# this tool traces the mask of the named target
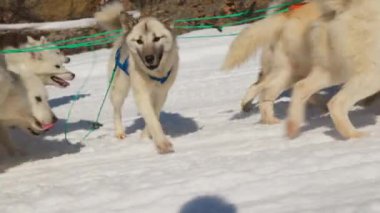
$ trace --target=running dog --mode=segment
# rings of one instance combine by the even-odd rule
[[[374,94],[380,90],[380,84],[377,82],[380,77],[380,44],[379,40],[380,36],[380,31],[378,27],[380,24],[380,1],[376,0],[317,0],[316,2],[320,6],[323,16],[311,27],[309,36],[311,48],[312,69],[309,75],[304,79],[296,83],[294,87],[291,103],[289,108],[287,126],[287,135],[291,138],[296,137],[299,133],[301,125],[304,119],[305,101],[313,94],[322,89],[335,85],[343,84],[342,88],[328,103],[328,108],[332,119],[338,132],[345,138],[358,138],[367,134],[360,131],[355,128],[348,117],[348,113],[351,107],[359,101]]]
[[[161,110],[167,97],[169,90],[172,86],[176,78],[179,64],[179,60],[178,49],[175,37],[167,27],[155,18],[148,17],[137,20],[125,13],[121,13],[123,10],[121,3],[114,3],[107,6],[94,15],[99,23],[109,29],[118,29],[122,27],[126,34],[114,44],[108,68],[109,78],[113,75],[115,77],[111,91],[111,102],[113,106],[114,116],[114,123],[116,130],[116,137],[123,140],[126,136],[122,121],[121,109],[130,89],[131,88],[140,113],[145,120],[146,126],[143,132],[143,137],[148,136],[152,138],[160,154],[170,153],[174,151],[171,143],[165,135],[159,120]],[[116,70],[113,74],[113,69],[116,63]]]
[[[256,22],[250,25],[241,32],[231,45],[223,66],[223,70],[230,70],[242,64],[252,55],[262,48],[261,69],[257,82],[251,85],[241,103],[243,111],[249,111],[251,107],[251,103],[256,96],[259,96],[259,107],[261,114],[261,121],[266,124],[275,124],[280,121],[275,115],[273,107],[275,101],[281,93],[290,88],[298,81],[306,77],[309,73],[311,68],[310,51],[307,39],[307,35],[309,30],[309,26],[322,15],[318,6],[315,2],[310,2],[288,12],[275,15],[270,15],[273,11],[268,12],[268,18]],[[271,7],[290,1],[288,0],[278,0],[271,3]]]

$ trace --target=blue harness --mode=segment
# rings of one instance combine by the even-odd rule
[[[129,70],[128,72],[129,64],[128,58],[127,56],[123,63],[120,62],[121,56],[121,47],[119,47],[116,52],[115,59],[116,66],[120,69],[128,76],[129,76]],[[149,75],[148,75],[150,79],[158,82],[162,84],[164,84],[169,78],[171,74],[171,69],[167,74],[166,76],[161,78]]]
[[[122,64],[120,61],[121,55],[121,48],[120,46],[117,50],[115,57],[115,62],[117,67],[121,69],[128,77],[129,75],[128,69],[129,67],[129,63],[128,58],[127,56],[125,60]]]

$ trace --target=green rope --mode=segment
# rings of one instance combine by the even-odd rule
[[[225,15],[215,16],[211,16],[198,18],[178,19],[173,22],[176,23],[182,23],[196,21],[212,20],[216,19],[233,18],[245,16],[250,14],[254,14],[259,13],[266,12],[273,9],[283,8],[284,7],[288,7],[294,4],[300,3],[304,1],[305,0],[295,0],[291,2],[288,2],[276,5],[266,8],[260,9],[253,11],[254,12],[248,10],[242,12]],[[189,28],[182,28],[186,26],[173,26],[176,28],[187,29],[191,29]]]
[[[118,29],[116,30],[106,31],[94,34],[93,34],[86,36],[75,37],[70,39],[65,40],[61,40],[53,42],[51,42],[51,44],[58,45],[56,44],[66,43],[78,40],[82,40],[90,38],[93,38],[105,35],[112,34],[123,34],[122,29]],[[48,45],[49,43],[45,44]],[[42,44],[41,46],[43,46]]]
[[[43,47],[39,46],[35,46],[27,48],[13,49],[9,49],[1,50],[0,53],[1,54],[24,53],[22,52],[38,52],[47,50],[60,49],[73,49],[81,47],[85,47],[101,45],[111,43],[115,41],[119,36],[120,38],[120,34],[119,34],[112,36],[108,36],[104,38],[97,39],[95,40],[78,43],[64,45],[58,46],[46,46],[46,45]]]
[[[65,141],[68,142],[69,142],[68,137],[68,126],[69,120],[71,116],[74,106],[79,99],[80,98],[80,94],[83,89],[87,84],[93,72],[95,67],[95,63],[97,56],[95,52],[93,52],[94,59],[93,60],[92,66],[89,73],[88,74],[80,87],[75,94],[75,95],[72,96],[72,102],[68,111],[67,117],[65,123],[64,129]]]
[[[113,42],[124,33],[121,28],[116,30],[106,31],[85,36],[76,37],[69,39],[56,41],[41,45],[25,48],[0,50],[0,54],[7,54],[29,52],[38,52],[46,50],[61,49],[73,49],[83,47],[88,47],[101,45],[108,44]],[[210,20],[214,19],[229,18],[238,17],[247,15],[251,13],[258,13],[267,11],[273,9],[285,7],[287,8],[277,11],[271,15],[272,15],[288,11],[288,7],[294,4],[302,2],[304,0],[294,0],[294,1],[277,5],[270,7],[253,11],[245,11],[237,13],[227,15],[206,17],[200,18],[179,19],[174,21],[174,23],[181,23],[193,21]],[[244,19],[239,21],[233,22],[228,23],[221,26],[216,26],[211,24],[179,26],[173,26],[174,28],[181,29],[206,29],[217,28],[221,30],[224,27],[237,25],[251,22],[257,20],[265,18],[270,15],[262,15],[251,18]],[[106,36],[102,38],[89,41],[76,43],[71,44],[59,45],[67,43],[86,39],[99,37],[100,36]],[[217,36],[202,36],[197,38],[212,37],[221,37],[216,35]]]
[[[266,17],[282,13],[288,12],[289,10],[289,8],[285,8],[285,9],[274,12],[268,15],[264,15],[251,18],[242,20],[241,21],[231,22],[233,23],[228,23],[222,26],[223,27],[233,26],[247,23],[258,20],[266,18]]]
[[[103,99],[100,107],[95,121],[91,123],[91,125],[87,132],[82,138],[79,142],[84,142],[89,136],[91,133],[103,126],[99,121],[101,114],[102,111],[104,107],[105,102],[107,98],[116,74],[117,65],[115,63],[110,80],[109,80],[106,92]],[[86,77],[86,79],[80,88],[77,92],[73,99],[73,101],[68,112],[66,121],[65,126],[65,139],[68,143],[67,134],[68,136],[68,123],[71,116],[73,107],[76,102],[78,99],[80,92],[84,87],[86,85],[91,73]]]
[[[179,26],[175,26],[175,28],[180,29],[210,29],[218,27],[216,28],[221,28],[238,25],[252,22],[253,21],[259,20],[274,15],[287,12],[289,11],[289,8],[286,8],[275,12],[268,15],[263,15],[245,19],[239,21],[227,23],[221,26],[209,24],[199,25],[189,25]]]

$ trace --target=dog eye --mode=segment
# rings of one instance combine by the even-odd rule
[[[42,102],[42,98],[40,96],[36,96],[35,99],[38,103]]]
[[[142,43],[143,45],[143,41],[140,39],[136,40],[137,43],[141,45]]]
[[[154,37],[153,42],[157,42],[160,41],[161,37]]]
[[[56,68],[60,69],[62,67],[59,65],[55,65]]]

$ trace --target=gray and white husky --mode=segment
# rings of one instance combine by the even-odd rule
[[[96,13],[95,17],[99,23],[109,29],[117,29],[122,27],[125,33],[114,45],[109,62],[108,72],[110,78],[114,67],[116,63],[117,65],[114,82],[111,91],[111,102],[113,106],[114,114],[114,122],[116,130],[116,137],[123,140],[126,136],[122,121],[121,109],[131,87],[138,109],[145,121],[146,126],[142,134],[143,137],[148,136],[152,138],[160,154],[173,152],[173,148],[171,143],[164,133],[159,120],[161,108],[163,107],[169,91],[175,80],[177,73],[179,61],[178,50],[175,37],[167,27],[155,18],[151,17],[142,18],[138,20],[127,14],[122,12],[123,8],[121,4],[117,2],[104,7],[101,11]]]
[[[57,120],[48,103],[48,96],[43,84],[38,77],[33,74],[29,74],[19,75],[9,71],[4,68],[4,63],[2,63],[2,57],[0,57],[0,83],[2,87],[0,91],[0,142],[6,149],[9,154],[13,154],[17,151],[10,141],[8,133],[9,127],[17,127],[25,130],[35,135],[37,135],[51,128]]]

